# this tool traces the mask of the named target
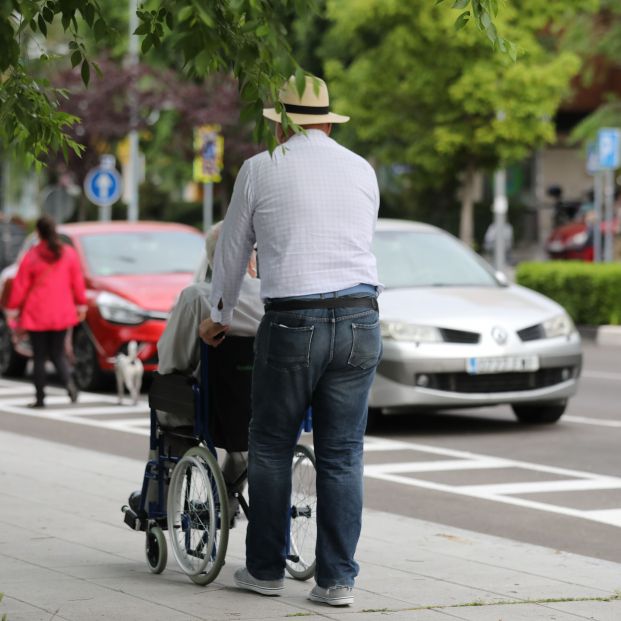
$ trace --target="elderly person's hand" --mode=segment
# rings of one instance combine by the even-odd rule
[[[224,339],[225,334],[230,328],[230,326],[214,322],[211,318],[207,318],[200,323],[199,328],[199,335],[202,340],[213,347],[217,347]]]

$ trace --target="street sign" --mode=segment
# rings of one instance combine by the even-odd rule
[[[194,148],[195,156],[193,164],[193,180],[198,183],[216,183],[221,181],[220,171],[223,164],[223,159],[224,139],[219,133],[220,129],[220,125],[205,125],[195,129],[194,136]]]
[[[598,133],[598,141],[597,146],[599,158],[599,168],[606,170],[613,170],[617,168],[621,165],[621,130],[614,128],[601,128]]]
[[[589,175],[594,175],[600,170],[599,163],[599,157],[598,146],[596,142],[589,142],[587,146],[586,170]]]
[[[110,206],[120,199],[122,191],[122,180],[121,176],[114,166],[114,158],[103,156],[99,166],[90,170],[85,179],[84,184],[84,190],[88,199],[93,203],[101,207],[106,207]]]

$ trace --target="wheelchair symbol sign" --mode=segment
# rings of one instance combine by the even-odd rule
[[[121,176],[115,168],[106,168],[98,167],[91,170],[86,177],[84,184],[84,188],[87,198],[93,203],[99,206],[104,207],[112,205],[120,198],[122,191],[122,180]]]
[[[613,170],[619,167],[621,163],[621,130],[614,128],[605,128],[599,130],[597,148],[599,159],[599,168],[604,169]]]

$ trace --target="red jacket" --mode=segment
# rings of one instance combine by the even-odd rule
[[[29,250],[20,263],[17,274],[13,282],[7,308],[18,310],[20,314],[18,325],[23,329],[31,331],[53,331],[64,330],[78,323],[77,306],[86,306],[86,297],[84,280],[76,251],[71,246],[63,245],[60,258],[56,260],[46,243],[40,242]]]

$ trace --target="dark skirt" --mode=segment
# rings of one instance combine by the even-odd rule
[[[227,336],[217,348],[209,347],[208,358],[209,402],[209,428],[212,439],[215,445],[228,451],[248,451],[248,430],[251,413],[251,388],[254,357],[254,337]]]

